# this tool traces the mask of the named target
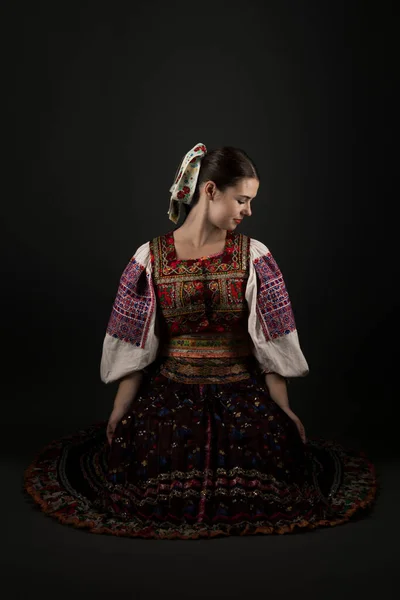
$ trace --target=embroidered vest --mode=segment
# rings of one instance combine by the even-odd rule
[[[150,243],[153,278],[164,344],[161,352],[163,357],[161,372],[171,379],[186,383],[219,383],[239,381],[248,378],[252,362],[251,340],[247,330],[248,310],[245,293],[249,270],[249,237],[242,234],[228,231],[224,250],[219,253],[196,259],[177,259],[175,246],[172,232],[153,239]]]

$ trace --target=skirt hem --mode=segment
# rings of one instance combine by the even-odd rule
[[[160,531],[161,527],[154,525],[148,525],[134,532],[126,527],[127,523],[111,517],[107,514],[94,511],[88,507],[97,518],[80,518],[71,515],[65,514],[66,510],[54,510],[43,497],[43,488],[37,489],[34,482],[38,469],[37,465],[41,456],[59,446],[61,439],[57,439],[45,446],[36,456],[24,473],[24,490],[47,516],[56,519],[61,523],[96,534],[107,534],[122,537],[153,539],[178,539],[182,540],[237,536],[255,535],[259,534],[268,535],[276,534],[280,535],[300,532],[325,527],[333,527],[349,522],[357,515],[366,511],[372,507],[380,489],[376,467],[367,457],[364,451],[355,451],[358,456],[363,458],[369,469],[371,483],[366,498],[355,502],[344,512],[330,519],[321,519],[313,522],[306,520],[282,526],[257,525],[247,521],[231,524],[213,529],[212,525],[204,526],[196,532],[192,532],[187,535],[178,531]],[[117,523],[121,527],[117,529],[99,524],[98,520],[104,517]],[[67,510],[72,512],[78,504],[78,500],[68,505]],[[51,483],[47,491],[57,493],[57,481],[52,487]],[[72,436],[65,436],[62,440],[80,436],[79,433]],[[95,427],[99,427],[104,424],[100,423]],[[188,526],[193,530],[193,525]]]

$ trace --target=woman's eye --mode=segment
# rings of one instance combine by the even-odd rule
[[[246,202],[239,200],[237,200],[239,204],[243,204]]]

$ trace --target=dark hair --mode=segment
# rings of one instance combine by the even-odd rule
[[[200,195],[200,186],[205,182],[210,180],[214,182],[218,190],[222,193],[226,188],[235,186],[242,178],[255,178],[260,180],[257,168],[254,163],[249,157],[244,150],[230,146],[226,146],[209,151],[202,159],[199,175],[191,204],[183,204],[185,212],[185,219],[192,207],[198,202]]]

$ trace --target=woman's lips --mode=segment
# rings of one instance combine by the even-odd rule
[[[242,220],[240,219],[234,219],[235,222],[239,224],[239,222],[240,224]]]

